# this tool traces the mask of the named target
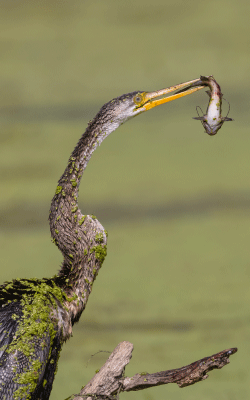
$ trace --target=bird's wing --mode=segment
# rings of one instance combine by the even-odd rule
[[[13,398],[28,399],[33,399],[32,394],[40,390],[39,388],[45,386],[44,381],[44,374],[51,355],[51,343],[49,331],[46,330],[41,337],[31,336],[31,346],[27,352],[23,347],[22,336],[19,332],[19,337],[16,336],[18,329],[22,323],[23,319],[22,307],[20,302],[11,302],[0,309],[0,399],[12,400]],[[13,349],[13,342],[15,345]]]

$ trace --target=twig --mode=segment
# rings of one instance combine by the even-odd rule
[[[117,346],[101,369],[81,391],[78,395],[70,397],[74,400],[86,399],[89,400],[96,399],[111,399],[117,396],[121,392],[142,390],[150,387],[162,385],[170,383],[177,383],[179,387],[183,387],[191,385],[208,378],[208,372],[214,369],[219,369],[226,365],[230,362],[228,357],[237,352],[237,348],[233,348],[222,351],[213,355],[194,362],[181,368],[163,371],[151,374],[145,373],[137,374],[132,377],[124,377],[125,368],[132,356],[133,346],[131,343],[124,341]]]
[[[99,351],[91,355],[86,364],[86,368],[87,368],[90,361],[93,357],[100,353],[110,353],[108,354],[112,353],[110,351],[100,350]]]

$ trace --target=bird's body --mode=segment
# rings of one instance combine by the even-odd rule
[[[128,119],[157,105],[191,93],[203,87],[196,88],[179,95],[153,101],[153,99],[191,83],[187,83],[153,93],[135,92],[120,96],[104,105],[94,119],[89,124],[70,157],[66,168],[58,183],[55,194],[52,200],[49,218],[51,233],[54,242],[63,254],[64,259],[58,274],[50,279],[17,279],[3,284],[0,288],[0,399],[11,400],[48,400],[50,395],[62,344],[71,336],[74,323],[78,321],[90,295],[93,283],[106,256],[107,233],[96,217],[82,214],[77,203],[79,186],[82,175],[93,152],[108,135]]]
[[[0,300],[2,304],[0,315],[0,344],[1,348],[0,357],[0,386],[1,390],[0,395],[0,399],[47,399],[52,387],[55,372],[62,343],[62,332],[58,321],[62,320],[65,311],[62,305],[64,298],[63,292],[54,283],[52,279],[45,279],[41,280],[35,279],[24,279],[20,280],[15,280],[2,286],[0,292]],[[6,297],[12,301],[6,302]]]

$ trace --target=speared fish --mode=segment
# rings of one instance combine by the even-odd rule
[[[215,135],[222,126],[225,121],[233,121],[233,119],[226,117],[221,117],[222,109],[222,100],[223,96],[221,92],[221,89],[219,85],[213,77],[214,76],[200,76],[200,80],[189,86],[190,87],[183,89],[186,90],[191,87],[204,85],[202,86],[208,86],[210,90],[205,92],[209,95],[210,100],[205,114],[202,116],[199,115],[198,108],[202,111],[198,105],[197,108],[198,117],[193,118],[201,121],[204,128],[207,134],[211,135]],[[229,109],[228,114],[230,110],[230,104]]]

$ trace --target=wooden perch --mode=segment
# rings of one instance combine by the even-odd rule
[[[237,348],[233,348],[222,351],[213,355],[194,362],[181,368],[163,371],[151,374],[145,373],[139,373],[130,378],[124,376],[125,368],[132,356],[133,346],[130,342],[120,342],[101,369],[81,391],[78,395],[71,396],[70,399],[75,400],[85,399],[89,400],[93,399],[107,399],[117,395],[121,392],[141,390],[151,387],[171,383],[177,383],[179,387],[183,387],[191,385],[208,378],[207,373],[212,370],[221,368],[229,363],[229,357],[233,354],[237,352]]]

